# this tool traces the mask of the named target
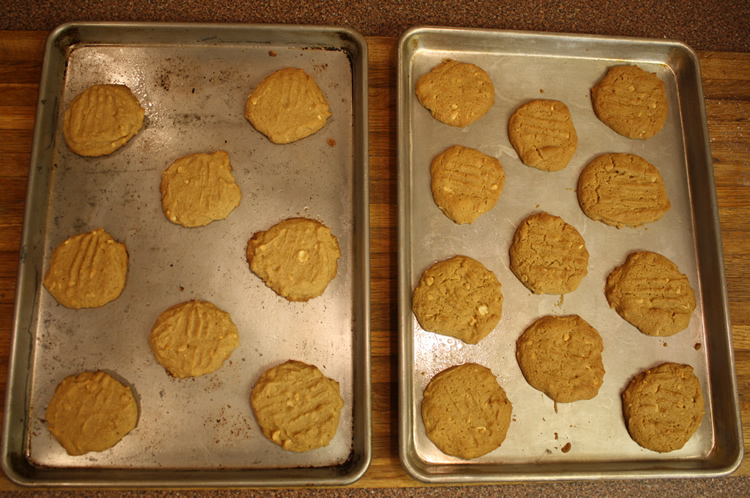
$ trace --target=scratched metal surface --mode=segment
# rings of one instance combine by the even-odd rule
[[[16,362],[17,375],[26,374],[28,391],[9,393],[19,399],[26,396],[24,456],[32,470],[18,472],[19,479],[35,484],[61,479],[72,484],[171,483],[264,485],[268,484],[347,483],[360,477],[369,463],[369,317],[366,113],[366,46],[360,36],[347,29],[234,25],[82,25],[55,32],[52,47],[63,47],[64,75],[51,91],[59,96],[52,135],[37,141],[35,147],[50,147],[49,162],[30,184],[32,215],[25,235],[40,248],[24,263],[37,269],[24,284],[35,285],[32,304],[21,299],[20,308],[30,315],[28,328],[14,333],[32,336],[28,362]],[[290,358],[316,365],[327,376],[339,382],[344,405],[336,435],[327,447],[303,453],[286,452],[263,436],[252,413],[248,397],[261,372]],[[86,370],[110,371],[133,388],[141,410],[137,427],[109,451],[70,457],[47,431],[44,412],[57,384],[66,376]],[[320,220],[330,228],[342,247],[337,274],[323,295],[302,304],[279,297],[248,269],[245,253],[248,238],[285,218],[301,216]],[[147,337],[158,315],[169,306],[193,299],[208,300],[230,313],[240,332],[240,345],[218,371],[198,378],[176,379],[167,374],[151,353]],[[126,287],[118,299],[98,309],[73,310],[62,307],[39,284],[52,250],[67,237],[101,227],[126,245],[130,257]],[[226,150],[243,195],[239,206],[224,220],[191,230],[168,222],[161,209],[159,188],[162,170],[186,154]],[[311,74],[328,99],[332,116],[320,132],[289,145],[274,145],[243,118],[245,99],[266,75],[287,66],[299,67]],[[95,83],[127,84],[146,111],[145,128],[121,149],[108,156],[87,159],[69,151],[62,136],[62,114],[74,96]]]

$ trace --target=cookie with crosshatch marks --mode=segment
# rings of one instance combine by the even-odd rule
[[[434,118],[443,123],[457,127],[465,127],[482,117],[495,103],[495,88],[488,74],[481,68],[473,64],[460,62],[450,59],[447,59],[419,78],[416,84],[416,94],[419,101],[425,108],[429,110]]]
[[[554,401],[564,403],[591,399],[596,396],[603,382],[605,371],[602,360],[603,342],[597,330],[578,315],[558,316],[549,315],[540,318],[527,328],[516,341],[516,356],[522,372],[528,383],[536,389],[543,392]]]
[[[435,375],[425,389],[421,407],[422,418],[427,435],[434,444],[444,453],[467,460],[482,456],[498,448],[504,442],[511,421],[512,405],[490,369],[476,363],[468,363],[448,368]]]
[[[501,285],[494,273],[478,261],[470,257],[458,255],[443,261],[439,261],[424,271],[413,293],[412,300],[412,309],[419,323],[425,330],[457,338],[468,344],[476,344],[494,330],[502,315],[503,297],[501,291]]]
[[[160,314],[152,328],[149,338],[149,344],[157,360],[169,373],[178,378],[195,377],[214,372],[222,366],[239,344],[238,330],[231,318],[230,314],[209,302],[195,300],[174,305]]]
[[[255,233],[248,242],[247,257],[251,270],[263,280],[277,294],[291,301],[306,301],[321,295],[336,275],[337,271],[337,260],[341,256],[338,240],[324,224],[315,220],[302,218],[291,218],[282,221],[267,230]]]
[[[624,264],[614,269],[608,276],[605,288],[605,295],[610,306],[624,319],[633,325],[646,335],[655,336],[671,336],[687,328],[692,314],[696,306],[695,294],[686,275],[681,273],[677,265],[663,255],[648,251],[633,252],[628,256]]]
[[[582,171],[579,177],[577,192],[579,203],[584,213],[591,219],[619,228],[625,226],[635,228],[647,223],[658,221],[671,207],[662,177],[658,169],[640,156],[622,153],[612,153],[601,155],[592,160]]]
[[[606,74],[591,90],[592,103],[596,116],[605,124],[619,134],[634,139],[648,139],[657,134],[664,126],[668,113],[668,102],[663,81],[654,73],[650,73],[635,65],[620,65],[611,67]]]
[[[574,155],[577,148],[578,138],[568,107],[562,102],[556,100],[538,99],[523,104],[511,115],[508,125],[509,140],[524,164],[541,170],[550,172],[562,170],[566,167]]]
[[[565,294],[576,290],[587,273],[589,256],[584,240],[578,231],[561,218],[544,212],[540,212],[529,216],[520,223],[516,230],[509,250],[511,270],[524,285],[535,294]]]
[[[127,86],[110,84],[91,86],[74,98],[64,114],[63,133],[70,150],[80,155],[93,157],[110,154],[121,147],[140,131],[143,126],[145,111]]]
[[[502,192],[505,179],[504,170],[498,159],[471,148],[456,145],[449,148],[434,158],[431,164],[431,190],[436,204],[450,219],[459,224],[473,223],[479,216],[492,209],[496,204]]]
[[[166,217],[171,222],[186,227],[200,227],[227,217],[231,211],[239,205],[242,193],[233,176],[228,153],[224,151],[217,151],[212,153],[201,153],[191,154],[178,159],[163,172],[160,188],[162,199],[162,207]]]
[[[99,452],[107,450],[115,445],[136,426],[138,418],[138,408],[131,389],[105,372],[97,371],[68,376],[58,385],[46,411],[46,418],[49,430],[70,455],[77,456],[94,451]]]
[[[245,109],[245,117],[256,129],[268,137],[271,142],[279,144],[286,144],[308,137],[323,128],[331,115],[328,102],[320,88],[312,77],[302,69],[289,67],[277,71],[266,77],[252,92],[247,99]]]
[[[699,381],[691,366],[677,363],[664,363],[640,373],[633,378],[621,395],[624,415],[628,431],[633,440],[641,446],[650,450],[662,453],[678,450],[687,443],[700,426],[705,412],[704,399]]]
[[[116,241],[100,227],[91,232],[72,236],[56,247],[51,256],[49,266],[43,282],[44,286],[57,301],[64,306],[75,309],[101,307],[117,298],[125,287],[128,264],[128,255],[125,244]]]
[[[325,376],[316,366],[293,360],[288,361],[265,371],[254,385],[251,396],[251,405],[257,421],[265,437],[286,450],[297,452],[305,452],[328,445],[335,435],[338,427],[340,415],[344,402],[340,394],[338,382]]]

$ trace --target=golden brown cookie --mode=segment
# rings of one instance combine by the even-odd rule
[[[412,308],[415,315],[420,324],[425,330],[457,338],[469,344],[475,344],[492,332],[501,318],[503,300],[501,285],[496,276],[481,263],[469,257],[463,256],[455,256],[449,259],[435,263],[423,273],[418,284],[413,293]]]
[[[501,194],[505,179],[504,170],[498,159],[471,148],[455,145],[435,157],[431,164],[431,187],[434,200],[438,206],[450,219],[459,224],[473,223],[480,215],[492,209],[496,204]]]
[[[504,441],[511,421],[512,405],[490,369],[474,363],[468,363],[448,368],[434,376],[425,390],[421,408],[422,417],[427,435],[432,442],[444,453],[468,460],[482,456],[498,448]]]
[[[429,110],[434,118],[443,123],[457,127],[465,127],[479,119],[495,104],[495,91],[494,86],[488,74],[481,68],[473,64],[447,59],[427,73],[421,76],[416,84],[416,94],[420,103]]]
[[[673,451],[683,447],[701,425],[704,412],[704,399],[699,381],[690,365],[672,363],[665,363],[642,372],[632,379],[622,394],[623,411],[628,431],[634,441],[643,447],[661,453]]]
[[[653,252],[644,251],[631,253],[627,258],[624,264],[614,269],[607,278],[605,294],[609,304],[620,316],[640,330],[644,334],[654,336],[671,336],[687,328],[692,314],[696,306],[695,294],[686,276],[680,272],[676,264],[664,256]]]
[[[245,108],[245,116],[256,129],[268,137],[270,141],[279,144],[285,144],[299,140],[311,135],[323,128],[331,115],[328,102],[313,78],[302,69],[288,67],[270,74],[258,85],[248,97]]]
[[[559,217],[543,212],[532,215],[523,220],[516,229],[509,252],[511,270],[521,282],[535,294],[565,294],[576,290],[587,273],[589,255],[584,240],[578,231]]]
[[[647,72],[635,65],[612,66],[606,74],[591,90],[592,104],[597,117],[604,123],[619,134],[634,139],[649,139],[663,128],[668,114],[668,103],[663,81],[654,73]]]
[[[162,197],[162,208],[168,220],[185,227],[197,227],[204,226],[216,220],[224,219],[240,203],[241,191],[233,176],[228,154],[224,151],[217,151],[211,154],[201,153],[188,155],[177,160],[163,172],[160,189]]]
[[[91,232],[73,236],[63,242],[53,251],[48,269],[44,279],[44,286],[61,305],[75,309],[100,307],[117,298],[125,287],[128,263],[128,255],[125,245],[116,241],[101,228]]]
[[[598,156],[585,167],[579,176],[577,194],[580,206],[586,215],[590,218],[618,228],[625,226],[636,227],[659,220],[671,207],[663,180],[657,168],[639,156],[631,154],[613,153]]]
[[[222,366],[239,344],[238,331],[229,314],[207,301],[190,301],[175,305],[161,313],[154,325],[149,337],[149,344],[158,362],[172,375],[178,378],[195,377],[214,372]]]
[[[540,318],[527,328],[517,341],[516,357],[523,374],[530,385],[536,389],[543,392],[554,401],[564,403],[592,399],[597,395],[602,384],[605,373],[602,361],[603,342],[597,330],[576,314],[567,316],[547,316]]]
[[[545,171],[558,171],[564,169],[573,157],[577,148],[578,138],[568,107],[560,101],[539,99],[522,104],[511,116],[508,125],[509,140],[524,164]]]
[[[58,442],[64,447],[68,454],[75,456],[82,455],[92,451],[100,452],[111,448],[136,426],[138,418],[138,408],[130,387],[124,385],[105,372],[84,372],[66,377],[57,387],[55,393],[46,410],[48,428]]]
[[[341,254],[337,240],[328,227],[315,220],[300,218],[291,218],[282,221],[265,231],[258,232],[248,241],[247,256],[251,270],[279,295],[291,301],[306,301],[322,294],[337,272],[337,261]]]
[[[143,125],[145,111],[127,86],[108,84],[91,86],[73,99],[64,115],[63,133],[70,150],[82,156],[100,156],[113,153],[139,132]]]
[[[265,437],[286,450],[297,452],[304,452],[328,445],[336,433],[344,401],[340,395],[338,382],[324,376],[317,367],[298,361],[290,360],[264,372],[254,386],[251,396],[251,405],[257,421]]]

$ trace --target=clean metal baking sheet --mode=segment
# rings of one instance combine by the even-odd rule
[[[399,188],[400,418],[402,464],[413,477],[427,482],[453,482],[669,476],[714,476],[729,473],[739,465],[743,451],[720,235],[698,59],[688,47],[678,42],[466,29],[414,28],[404,33],[398,46]],[[446,367],[471,361],[490,367],[513,404],[513,416],[505,442],[496,450],[469,462],[443,454],[426,436],[421,416],[422,392],[432,377]],[[557,404],[525,382],[515,357],[515,341],[534,320],[547,315],[579,314],[599,331],[604,341],[603,363],[607,372],[598,396],[591,400]],[[476,346],[422,330],[411,311],[411,293],[424,269],[457,253],[477,258],[499,277],[504,297],[503,316],[496,329]],[[620,394],[634,374],[666,361],[692,364],[706,396],[706,414],[698,431],[681,450],[662,455],[642,448],[629,438],[622,414]],[[603,292],[607,275],[634,250],[653,250],[671,258],[688,277],[699,300],[688,329],[668,338],[646,337],[610,309]],[[639,154],[660,169],[673,207],[660,221],[637,229],[610,227],[586,218],[577,202],[576,189],[579,172],[593,158],[608,151]],[[509,270],[508,249],[517,224],[528,215],[541,210],[561,217],[580,231],[590,253],[588,273],[577,291],[562,296],[531,294]],[[435,206],[430,190],[429,164],[437,154],[457,143],[499,158],[507,177],[498,205],[471,225],[456,225]],[[589,91],[611,65],[636,64],[664,80],[670,109],[664,130],[647,141],[632,140],[616,134],[594,116]],[[538,98],[560,100],[568,105],[580,140],[574,157],[564,171],[548,173],[523,165],[508,140],[507,125],[511,113],[522,103]],[[477,64],[488,72],[495,86],[496,103],[483,118],[463,129],[441,124],[420,104],[413,89],[418,78],[446,58]]]
[[[363,36],[348,28],[256,25],[91,24],[65,24],[50,35],[45,56],[26,211],[3,438],[3,467],[10,479],[22,484],[127,485],[273,485],[348,484],[362,476],[370,463],[369,283],[367,123],[367,49]],[[262,372],[289,359],[311,363],[338,382],[345,403],[336,435],[327,447],[303,453],[286,452],[262,436],[248,401],[253,385]],[[110,450],[71,458],[46,430],[45,409],[58,383],[67,375],[99,369],[113,373],[133,388],[141,411],[137,427]],[[322,296],[305,303],[292,303],[278,296],[248,269],[245,253],[248,238],[289,216],[322,220],[338,238],[342,252],[337,275]],[[169,376],[150,351],[147,337],[158,315],[171,305],[194,299],[208,300],[230,313],[240,332],[240,344],[223,367],[209,375],[181,380]],[[126,286],[118,299],[98,309],[72,310],[60,306],[40,284],[52,250],[67,237],[101,227],[127,246],[130,259]],[[175,159],[188,154],[226,150],[242,193],[241,204],[224,220],[191,230],[169,223],[162,212],[159,187],[162,173]],[[274,145],[248,123],[243,114],[246,96],[269,73],[288,66],[302,68],[312,75],[328,99],[332,115],[325,127],[313,136],[288,145]],[[144,129],[125,146],[109,156],[88,159],[69,152],[62,135],[62,114],[74,96],[97,82],[128,85],[147,112]]]

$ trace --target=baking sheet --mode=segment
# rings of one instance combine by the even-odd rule
[[[468,29],[414,28],[403,34],[398,47],[399,121],[399,199],[400,415],[402,464],[413,477],[428,482],[462,482],[512,480],[689,476],[715,476],[732,472],[741,462],[743,450],[720,235],[698,60],[689,48],[677,42]],[[421,416],[422,392],[434,375],[450,366],[472,361],[491,368],[513,405],[512,422],[502,447],[469,462],[443,453],[427,438]],[[532,322],[545,315],[579,314],[600,332],[604,343],[603,361],[606,371],[602,388],[593,400],[557,404],[527,384],[515,359],[515,341]],[[411,293],[426,267],[459,253],[479,260],[499,277],[504,297],[503,316],[496,329],[476,346],[423,330],[411,311]],[[667,361],[692,364],[706,396],[706,414],[698,431],[682,449],[662,455],[639,447],[628,435],[622,414],[620,394],[634,374]],[[610,309],[603,292],[607,275],[635,250],[651,250],[667,256],[688,276],[699,302],[687,330],[668,338],[646,337]],[[577,202],[576,189],[579,172],[593,157],[610,152],[636,153],[658,167],[664,178],[672,209],[659,221],[637,229],[617,229],[586,218]],[[561,296],[531,294],[510,271],[508,251],[516,226],[527,216],[541,210],[561,217],[580,231],[590,254],[588,273],[577,291]],[[498,205],[471,225],[456,225],[439,210],[431,196],[429,165],[437,154],[457,143],[499,158],[507,177]],[[648,141],[633,140],[620,136],[596,119],[588,92],[612,65],[636,64],[664,80],[670,109],[664,129]],[[568,105],[579,139],[576,154],[564,171],[550,173],[524,166],[508,140],[507,122],[514,109],[532,99],[558,99]],[[495,86],[496,103],[484,117],[463,129],[438,123],[419,102],[414,91],[416,80],[446,58],[477,64],[488,72]]]
[[[331,27],[231,25],[117,24],[88,23],[63,25],[48,39],[29,184],[4,430],[3,467],[10,479],[22,484],[149,485],[266,485],[347,484],[362,476],[370,462],[369,285],[367,122],[367,48],[363,37],[351,29]],[[315,365],[339,383],[344,406],[336,435],[327,447],[303,453],[286,452],[262,436],[248,401],[254,383],[263,371],[292,358]],[[47,431],[44,412],[57,384],[68,375],[98,368],[112,373],[133,387],[140,409],[138,426],[109,451],[70,457]],[[337,275],[323,295],[306,303],[292,303],[278,296],[249,270],[245,253],[248,238],[287,217],[317,218],[331,228],[342,249]],[[209,375],[181,380],[169,376],[150,351],[147,338],[158,315],[171,305],[194,299],[208,300],[230,313],[240,332],[240,344],[223,367]],[[60,306],[40,284],[52,250],[67,237],[101,227],[126,245],[130,257],[126,287],[118,299],[98,309],[72,310]],[[162,172],[175,160],[190,153],[226,150],[243,195],[239,206],[224,220],[191,230],[170,223],[162,212],[159,189]],[[288,145],[275,145],[251,126],[243,116],[246,97],[268,73],[290,66],[302,68],[312,75],[328,99],[332,115],[324,128],[310,137]],[[62,136],[62,115],[72,98],[90,85],[101,83],[127,84],[146,110],[145,128],[125,146],[109,156],[87,159],[69,151]]]

